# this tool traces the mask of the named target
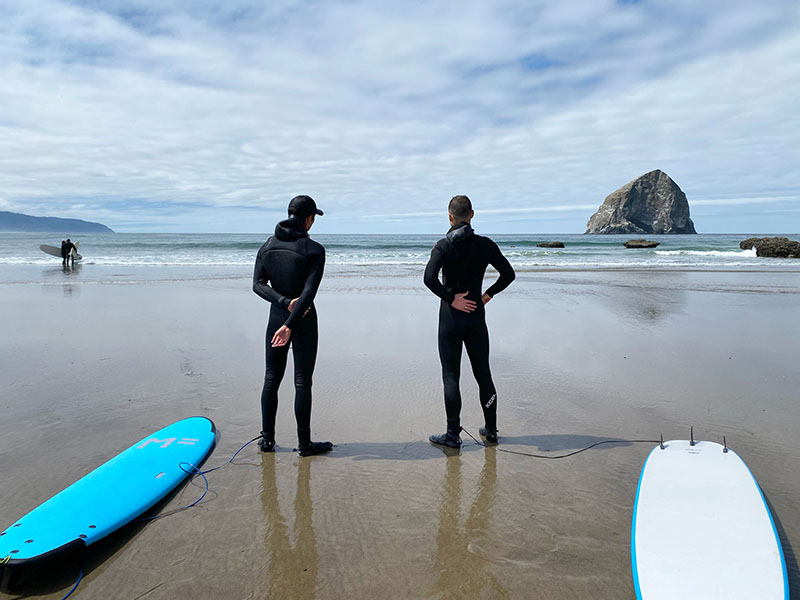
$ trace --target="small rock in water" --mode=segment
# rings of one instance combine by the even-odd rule
[[[660,242],[650,241],[643,239],[635,239],[624,242],[624,246],[627,248],[654,248],[658,246]]]
[[[565,246],[563,242],[557,241],[552,241],[550,242],[542,242],[537,244],[538,247],[547,248],[564,248]]]
[[[744,250],[755,248],[757,257],[792,258],[800,258],[800,242],[795,241],[784,237],[766,237],[762,238],[749,238],[740,243],[740,248]]]

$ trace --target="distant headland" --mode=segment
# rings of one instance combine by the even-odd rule
[[[38,217],[6,211],[0,211],[0,231],[9,232],[39,232],[80,233],[115,233],[111,229],[103,224],[76,219],[69,219],[53,217]]]

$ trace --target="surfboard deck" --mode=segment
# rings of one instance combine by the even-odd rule
[[[70,555],[96,542],[130,522],[160,501],[189,476],[192,469],[182,463],[199,466],[213,448],[216,432],[213,422],[206,417],[190,417],[172,424],[142,439],[17,520],[0,533],[0,570],[20,569],[47,560],[56,559],[61,555]]]
[[[636,496],[632,522],[631,545],[632,568],[636,597],[640,600],[663,600],[675,598],[788,600],[789,596],[787,569],[777,530],[765,499],[749,468],[735,452],[715,442],[674,440],[652,450],[643,467]]]
[[[39,246],[40,250],[47,254],[61,258],[61,253],[60,248],[48,245],[43,244]]]

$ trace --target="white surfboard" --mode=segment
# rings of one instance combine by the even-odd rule
[[[665,441],[663,450],[659,445],[650,453],[641,473],[633,514],[631,545],[633,578],[637,600],[673,600],[679,598],[700,598],[704,600],[789,600],[789,591],[786,565],[776,527],[764,497],[750,470],[735,452],[714,442]]]
[[[39,246],[40,250],[50,255],[61,258],[61,248],[44,244]],[[71,250],[71,254],[74,260],[81,260],[82,256],[78,253],[77,249],[80,243],[81,242],[74,242],[75,247]]]

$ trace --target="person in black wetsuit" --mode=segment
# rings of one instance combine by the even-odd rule
[[[312,379],[317,355],[318,339],[317,313],[313,302],[323,275],[325,256],[324,247],[309,238],[308,232],[315,220],[315,216],[324,214],[309,196],[301,195],[292,199],[288,208],[289,218],[278,223],[274,233],[260,249],[256,259],[252,291],[272,304],[266,332],[266,370],[261,398],[262,418],[262,435],[259,445],[262,451],[273,452],[275,443],[275,424],[278,401],[278,390],[286,368],[290,340],[293,352],[295,383],[295,411],[300,456],[306,456],[329,451],[334,447],[330,442],[312,442],[310,428],[312,397]]]
[[[448,209],[451,227],[446,237],[437,242],[433,249],[424,273],[424,284],[441,299],[439,316],[438,345],[443,377],[447,426],[446,434],[429,436],[432,443],[457,448],[461,446],[460,431],[461,394],[459,386],[462,344],[466,349],[478,387],[485,424],[479,431],[488,442],[497,443],[497,425],[496,421],[497,399],[489,364],[489,339],[484,306],[498,293],[508,287],[515,277],[513,268],[492,239],[475,234],[470,224],[474,214],[469,197],[461,195],[451,198]],[[499,273],[499,279],[482,294],[483,278],[488,265],[492,265]],[[439,271],[443,271],[443,281],[439,280]]]
[[[74,266],[74,256],[72,252],[75,248],[75,244],[71,242],[69,237],[65,242],[61,253],[65,255],[64,264],[68,264],[70,261]]]

